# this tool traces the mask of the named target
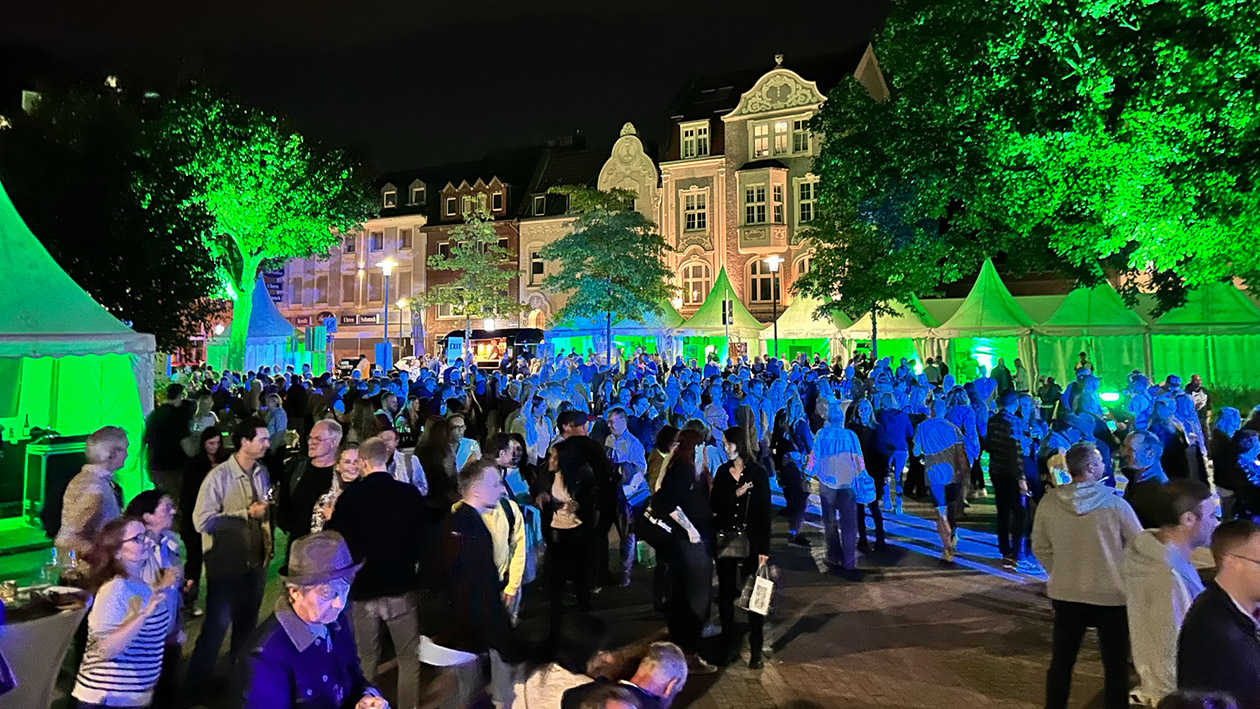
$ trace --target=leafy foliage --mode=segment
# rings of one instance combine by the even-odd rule
[[[338,233],[352,231],[373,215],[374,205],[364,174],[343,153],[314,147],[280,118],[238,103],[226,96],[198,86],[166,103],[163,119],[163,139],[157,149],[174,157],[178,171],[196,185],[183,206],[201,208],[213,218],[213,228],[206,232],[207,244],[233,299],[233,324],[228,361],[230,367],[241,367],[256,278],[264,263],[278,264],[289,259],[322,255],[337,243]]]
[[[635,193],[618,189],[602,191],[585,187],[559,186],[548,191],[569,196],[571,209],[577,213],[571,232],[543,248],[540,255],[543,259],[558,263],[560,269],[544,279],[543,288],[551,293],[569,293],[568,301],[557,314],[557,318],[602,316],[609,322],[628,318],[638,320],[650,313],[661,314],[661,304],[672,296],[674,289],[668,281],[672,274],[665,265],[664,256],[670,249],[651,221],[631,208]]]
[[[456,279],[451,283],[430,290],[424,297],[429,304],[449,304],[453,312],[465,317],[466,322],[471,319],[500,318],[520,313],[522,308],[515,295],[510,292],[510,283],[517,275],[516,263],[512,253],[499,245],[499,236],[494,227],[492,215],[483,206],[478,206],[464,214],[464,223],[451,230],[450,255],[434,254],[427,259],[428,266],[436,270],[457,272]]]
[[[892,16],[873,45],[891,85],[891,99],[875,103],[854,80],[834,88],[815,122],[826,137],[816,166],[822,214],[832,220],[815,237],[826,244],[828,234],[854,232],[871,224],[868,205],[879,204],[900,224],[936,223],[940,234],[908,248],[909,261],[934,259],[939,271],[920,284],[925,291],[973,269],[984,256],[1006,254],[1008,271],[1054,268],[1089,282],[1107,268],[1148,279],[1166,295],[1166,307],[1182,297],[1181,281],[1191,287],[1236,275],[1250,281],[1260,269],[1260,254],[1253,246],[1260,237],[1260,108],[1260,53],[1254,52],[1254,38],[1260,30],[1260,5],[1232,0],[1068,0],[1056,3],[908,0],[894,4]],[[834,275],[846,292],[858,269]]]
[[[43,93],[32,113],[12,115],[12,129],[0,130],[0,175],[23,219],[64,270],[100,304],[138,331],[154,334],[159,350],[170,351],[186,345],[203,323],[220,312],[223,304],[213,298],[218,281],[210,253],[201,237],[213,223],[204,209],[183,209],[193,187],[166,156],[151,149],[158,130],[156,101],[126,90],[99,86]]]

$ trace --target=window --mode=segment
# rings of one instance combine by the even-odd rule
[[[452,253],[451,248],[452,250],[451,242],[443,242],[438,247],[438,251],[443,259],[447,259],[451,258]]]
[[[398,232],[398,249],[403,250],[408,250],[412,248],[413,234],[413,230],[410,228],[400,228]]]
[[[684,305],[700,305],[708,295],[712,287],[710,271],[707,263],[697,261],[684,266],[682,270],[682,285]]]
[[[391,304],[399,299],[405,299],[412,295],[412,271],[398,271],[391,280],[396,280],[396,286],[391,283],[391,289],[394,295]]]
[[[766,209],[766,187],[763,183],[756,185],[746,185],[745,190],[744,204],[745,208],[745,224],[762,224],[766,223],[767,214]]]
[[[290,305],[299,305],[303,304],[303,298],[304,294],[302,278],[295,276],[289,278],[290,290]]]
[[[545,215],[546,209],[546,195],[535,195],[533,199],[533,215],[538,216]]]
[[[753,124],[753,157],[756,158],[766,157],[770,155],[769,138],[769,124]]]
[[[509,243],[510,244],[508,237],[500,237],[497,243],[498,247],[506,251],[510,251]]]
[[[751,302],[769,303],[773,301],[778,294],[780,285],[778,275],[772,273],[768,265],[760,259],[755,259],[749,263],[749,289]]]
[[[318,275],[315,279],[315,284],[314,303],[325,304],[329,302],[329,295],[328,291],[329,277],[325,273],[324,275]]]
[[[684,231],[703,231],[707,229],[707,193],[698,192],[684,194]]]
[[[454,216],[456,207],[456,197],[447,197],[445,203],[445,212],[447,216]]]
[[[370,252],[379,252],[383,250],[383,232],[376,231],[376,232],[369,232],[369,242],[368,244]]]
[[[774,223],[779,224],[784,223],[784,186],[781,184],[774,184],[772,188],[773,202],[773,213]]]
[[[709,156],[709,127],[707,121],[698,123],[681,126],[682,159],[686,159]]]
[[[497,212],[503,210],[503,192],[496,192],[492,194],[492,211]]]
[[[539,252],[535,251],[530,253],[530,284],[536,284],[541,281],[545,274],[545,263]]]
[[[437,317],[445,319],[458,318],[463,316],[460,306],[443,303],[439,303],[436,307]]]
[[[792,123],[792,153],[807,153],[811,152],[810,145],[810,135],[808,127],[809,119],[794,119]]]
[[[357,281],[356,274],[343,274],[341,277],[341,303],[354,303],[357,298]]]
[[[806,257],[796,261],[796,270],[795,275],[799,277],[810,272],[810,257]]]
[[[383,280],[383,273],[378,270],[368,271],[367,286],[367,298],[368,302],[382,302]]]
[[[345,236],[342,240],[343,252],[347,254],[352,254],[356,252],[356,246],[357,236]]]
[[[391,185],[387,185],[382,189],[383,205],[384,208],[392,208],[397,206],[397,189]]]
[[[774,149],[773,151],[775,155],[782,155],[788,153],[789,123],[787,120],[779,120],[774,122]]]
[[[409,205],[424,205],[426,200],[426,192],[424,184],[416,179],[410,186]]]
[[[466,195],[462,197],[461,204],[462,213],[468,213],[476,211],[478,208],[485,209],[486,200],[484,194],[477,194],[475,195]]]
[[[801,224],[807,223],[813,220],[815,212],[816,190],[816,182],[810,181],[800,182],[798,189],[798,223]]]

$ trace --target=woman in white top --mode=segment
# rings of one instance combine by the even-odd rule
[[[94,570],[88,588],[98,588],[88,619],[88,641],[72,694],[80,703],[120,707],[145,707],[150,705],[161,672],[165,642],[172,626],[178,597],[175,588],[178,574],[164,573],[154,587],[142,580],[146,560],[154,554],[153,542],[142,520],[132,517],[122,517],[107,524],[102,530],[88,560]]]

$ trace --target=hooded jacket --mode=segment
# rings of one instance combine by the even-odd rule
[[[1177,643],[1182,624],[1193,600],[1205,589],[1193,564],[1175,549],[1162,543],[1153,529],[1139,534],[1126,549],[1122,570],[1128,613],[1132,656],[1140,678],[1138,692],[1153,705],[1176,689],[1176,663]]]
[[[1121,574],[1125,546],[1143,531],[1133,508],[1101,482],[1073,482],[1055,489],[1044,496],[1035,519],[1032,537],[1034,553],[1049,575],[1047,592],[1050,599],[1104,606],[1124,606],[1126,602]]]

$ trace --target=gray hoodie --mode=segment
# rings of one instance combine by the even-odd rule
[[[1176,665],[1177,643],[1181,626],[1192,601],[1205,589],[1192,562],[1175,549],[1162,543],[1152,529],[1142,532],[1127,548],[1122,568],[1128,611],[1132,656],[1140,678],[1138,693],[1152,705],[1176,690]]]
[[[1121,574],[1124,547],[1143,530],[1130,505],[1100,482],[1086,483],[1071,483],[1056,488],[1044,497],[1036,515],[1032,537],[1034,553],[1049,575],[1047,592],[1050,599],[1104,606],[1124,606],[1126,602]]]

